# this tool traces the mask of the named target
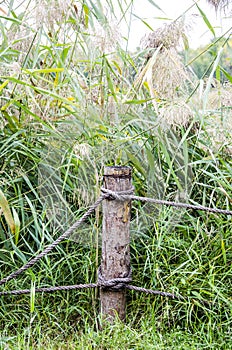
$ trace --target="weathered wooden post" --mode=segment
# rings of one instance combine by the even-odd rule
[[[102,240],[102,250],[101,273],[105,280],[127,277],[130,271],[130,224],[131,200],[115,200],[108,199],[103,202],[103,217]],[[116,291],[112,291],[103,287],[100,292],[101,312],[103,318],[113,323],[116,316],[120,318],[118,319],[125,320],[126,299],[126,290],[124,289]],[[105,167],[104,178],[103,183],[105,188],[116,192],[119,191],[126,191],[131,190],[131,177],[132,171],[130,167],[113,166],[111,167]]]

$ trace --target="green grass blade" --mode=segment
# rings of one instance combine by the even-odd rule
[[[4,194],[0,188],[0,207],[7,223],[8,224],[12,234],[15,234],[16,228],[15,222],[10,209],[10,206]]]
[[[207,17],[206,15],[201,9],[197,3],[196,5],[197,7],[202,17],[202,18],[209,29],[215,38],[215,35],[216,37],[214,29]]]

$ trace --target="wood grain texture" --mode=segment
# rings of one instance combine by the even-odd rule
[[[103,218],[102,241],[102,255],[101,268],[102,274],[105,280],[115,278],[126,277],[130,270],[130,225],[131,203],[130,199],[126,201],[112,200],[105,200],[103,203]],[[126,290],[112,291],[101,289],[100,297],[101,301],[101,313],[105,319],[113,323],[115,317],[119,317],[121,320],[125,320],[126,298]],[[104,178],[104,187],[113,191],[125,191],[131,189],[131,175],[132,171],[130,167],[122,167],[114,166],[112,167],[105,167]]]

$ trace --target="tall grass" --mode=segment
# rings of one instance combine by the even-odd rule
[[[4,277],[24,264],[62,233],[99,195],[104,165],[129,165],[133,167],[133,182],[136,194],[217,207],[231,209],[231,135],[229,130],[231,117],[231,85],[223,86],[219,82],[212,88],[213,76],[220,64],[220,54],[212,62],[212,76],[205,82],[198,80],[182,62],[172,35],[178,32],[180,41],[185,27],[182,20],[163,27],[150,36],[142,49],[134,53],[125,49],[124,40],[116,30],[119,24],[131,16],[133,2],[108,2],[103,6],[101,1],[67,2],[23,2],[19,7],[17,2],[12,1],[1,8],[0,91],[1,95],[0,144],[0,198],[1,276]],[[160,349],[231,348],[231,228],[230,217],[137,203],[132,206],[131,237],[131,251],[134,283],[140,286],[178,293],[186,297],[186,301],[177,301],[128,292],[127,324],[107,325],[101,333],[98,329],[98,292],[92,290],[61,292],[50,294],[34,294],[34,287],[94,282],[100,261],[101,221],[101,209],[77,232],[34,267],[6,285],[4,290],[31,288],[31,296],[1,297],[1,347],[13,349],[37,348],[60,349],[110,349],[131,348]]]

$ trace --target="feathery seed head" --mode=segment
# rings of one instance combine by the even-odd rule
[[[38,27],[44,24],[49,30],[53,29],[55,24],[60,23],[71,14],[71,8],[73,4],[73,1],[63,0],[36,0],[35,13],[35,19],[37,27]]]
[[[110,53],[115,50],[118,44],[121,39],[121,35],[117,24],[118,23],[112,22],[109,24],[111,25],[107,24],[104,26],[99,23],[95,24],[94,30],[91,34],[92,38],[92,41],[95,51],[97,47],[101,53]]]
[[[158,119],[160,126],[164,129],[169,129],[170,127],[185,126],[189,124],[192,121],[193,117],[193,111],[190,107],[190,106],[185,103],[181,100],[177,100],[173,103],[170,103],[166,105],[159,109],[159,115]]]
[[[169,24],[165,24],[165,25],[157,29],[148,35],[147,35],[141,39],[141,43],[144,48],[151,48],[151,49],[160,47],[161,46],[167,49],[174,48],[172,47],[177,48],[183,35],[184,31],[184,23],[182,19],[179,21],[175,21]]]
[[[222,9],[228,7],[228,5],[229,5],[231,1],[229,0],[207,0],[207,1],[210,5],[215,6],[213,7],[217,10],[218,8]]]
[[[183,64],[180,57],[174,48],[170,48],[168,49],[164,48],[157,56],[155,64],[153,66],[152,73],[152,77],[153,89],[157,92],[158,96],[162,99],[170,100],[176,97],[180,94],[183,87],[184,83],[188,78],[187,73]]]

